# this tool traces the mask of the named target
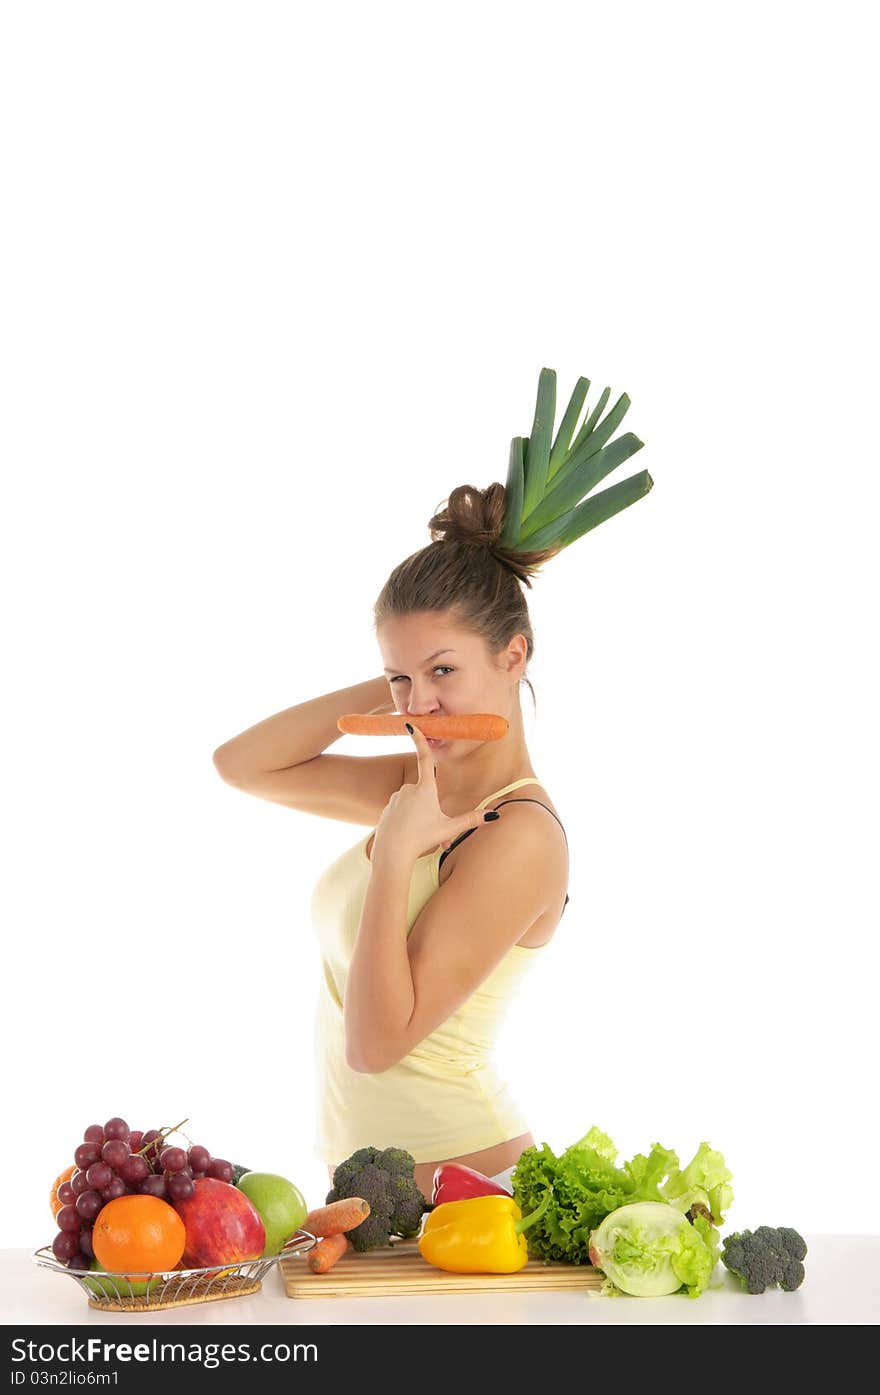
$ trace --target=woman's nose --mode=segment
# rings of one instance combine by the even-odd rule
[[[419,700],[413,695],[407,705],[407,711],[413,715],[427,715],[436,712],[436,703],[428,700]]]

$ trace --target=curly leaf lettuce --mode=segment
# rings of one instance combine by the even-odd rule
[[[717,1225],[721,1224],[733,1200],[733,1191],[729,1184],[732,1174],[725,1164],[722,1154],[718,1150],[713,1150],[707,1142],[702,1142],[694,1157],[685,1169],[671,1174],[669,1179],[660,1189],[662,1198],[684,1213],[694,1208],[696,1213],[707,1212],[712,1222]]]
[[[720,1154],[712,1154],[712,1167],[703,1146],[683,1174],[676,1153],[655,1142],[647,1154],[637,1154],[628,1162],[617,1165],[617,1148],[607,1134],[594,1127],[558,1156],[545,1141],[539,1149],[535,1144],[522,1152],[511,1177],[514,1197],[524,1214],[538,1208],[548,1188],[552,1188],[552,1199],[543,1216],[528,1233],[529,1253],[538,1259],[590,1265],[590,1236],[607,1216],[624,1204],[647,1201],[669,1204],[671,1199],[663,1190],[680,1177],[685,1177],[673,1206],[681,1213],[691,1206],[683,1204],[690,1191],[708,1192],[724,1185],[720,1172],[729,1178]]]

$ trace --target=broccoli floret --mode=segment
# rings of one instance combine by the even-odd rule
[[[412,1154],[402,1148],[390,1147],[383,1150],[380,1156],[376,1161],[378,1165],[394,1175],[398,1175],[412,1179],[414,1171],[415,1161]]]
[[[365,1198],[370,1206],[370,1216],[347,1233],[354,1250],[363,1251],[390,1245],[392,1235],[404,1237],[417,1234],[423,1212],[430,1208],[414,1178],[414,1158],[405,1150],[397,1148],[379,1149],[368,1147],[359,1149],[334,1169],[332,1188],[325,1197],[327,1203],[353,1196]]]
[[[389,1218],[384,1215],[371,1213],[368,1217],[352,1230],[347,1233],[353,1248],[356,1252],[363,1252],[390,1245],[390,1236],[391,1232]]]
[[[421,1219],[427,1207],[425,1197],[411,1174],[409,1176],[399,1175],[391,1175],[391,1193],[393,1200],[393,1217],[394,1233],[404,1237],[417,1235],[421,1224]]]
[[[801,1235],[793,1228],[761,1226],[754,1231],[745,1230],[724,1237],[721,1258],[727,1268],[739,1276],[749,1293],[761,1294],[768,1287],[777,1284],[784,1290],[791,1291],[799,1287],[805,1276],[803,1261],[807,1252],[807,1247]]]
[[[807,1246],[801,1235],[791,1227],[779,1227],[775,1232],[785,1246],[790,1257],[797,1261],[802,1261],[807,1255]]]
[[[366,1166],[376,1163],[380,1155],[380,1150],[374,1147],[365,1147],[357,1150],[347,1159],[338,1165],[334,1171],[333,1178],[334,1187],[344,1189],[340,1192],[340,1196],[355,1195],[356,1193],[346,1190],[352,1175],[356,1175]]]
[[[355,1196],[363,1198],[369,1203],[371,1215],[385,1218],[390,1222],[393,1215],[393,1202],[389,1185],[390,1179],[388,1174],[373,1163],[369,1162],[359,1169],[337,1168],[334,1173],[334,1187],[328,1194],[326,1199],[328,1203],[348,1197]]]

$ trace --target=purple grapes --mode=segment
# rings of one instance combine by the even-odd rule
[[[59,1231],[78,1234],[81,1224],[81,1217],[74,1205],[61,1206],[55,1218]]]
[[[130,1150],[128,1144],[119,1139],[109,1139],[102,1147],[102,1160],[115,1170],[119,1171],[126,1160],[130,1155]]]
[[[63,1263],[67,1263],[79,1250],[79,1233],[61,1230],[56,1235],[52,1244],[52,1249],[56,1259]]]
[[[80,1144],[74,1152],[74,1161],[78,1169],[85,1171],[90,1166],[98,1162],[101,1157],[102,1144],[96,1141],[88,1141]]]
[[[149,1166],[144,1157],[132,1153],[119,1168],[119,1174],[125,1183],[132,1187],[136,1188],[138,1183],[149,1175]]]
[[[101,1191],[109,1185],[114,1174],[112,1168],[103,1162],[95,1162],[87,1170],[86,1177],[89,1187]]]
[[[191,1177],[180,1171],[176,1171],[167,1174],[165,1179],[168,1198],[171,1202],[187,1199],[195,1193],[195,1185]]]
[[[85,1170],[78,1170],[71,1175],[70,1182],[70,1187],[76,1196],[87,1190],[89,1185],[87,1179]]]
[[[225,1159],[213,1158],[209,1164],[206,1171],[208,1177],[214,1178],[228,1183],[232,1182],[234,1171],[232,1164]]]
[[[181,1172],[187,1165],[187,1155],[183,1148],[172,1146],[164,1148],[160,1157],[160,1165],[163,1171],[167,1173]]]
[[[196,1172],[205,1173],[211,1161],[211,1156],[208,1150],[204,1147],[200,1145],[195,1145],[189,1148],[187,1156],[189,1165],[195,1175]]]
[[[91,1189],[80,1194],[76,1199],[75,1210],[81,1222],[86,1221],[93,1222],[105,1203],[102,1197],[98,1191]]]
[[[153,1195],[167,1200],[166,1189],[166,1179],[164,1174],[150,1174],[139,1183],[137,1189],[139,1193]]]

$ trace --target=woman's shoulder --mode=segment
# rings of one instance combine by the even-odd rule
[[[555,814],[560,823],[564,822],[546,787],[542,784],[529,782],[518,787],[502,795],[495,797],[489,801],[487,808],[495,808],[510,801],[536,801],[546,807]]]
[[[518,941],[518,947],[530,949],[541,947],[549,942],[561,918],[568,899],[567,889],[570,875],[570,860],[567,834],[562,820],[544,785],[529,783],[487,802],[485,809],[499,809],[501,819],[512,815],[520,825],[520,832],[534,848],[536,838],[542,854],[541,862],[547,897],[547,908]],[[480,872],[479,839],[465,836],[461,844],[454,844],[440,870],[440,882],[453,873],[455,861],[461,862],[476,877]],[[548,812],[541,812],[536,804],[543,805]]]

